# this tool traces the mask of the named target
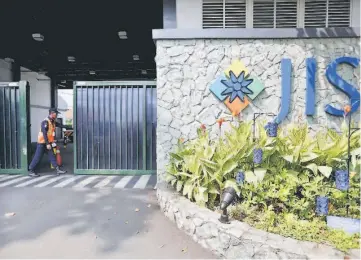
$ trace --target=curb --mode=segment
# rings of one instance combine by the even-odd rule
[[[333,259],[344,259],[345,254],[328,245],[305,241],[301,241],[266,232],[261,230],[256,229],[245,223],[238,221],[233,221],[229,224],[223,224],[218,221],[219,214],[208,209],[199,207],[173,190],[170,186],[164,183],[157,183],[157,198],[161,209],[168,218],[176,223],[177,227],[182,230],[193,238],[193,240],[210,250],[216,255],[222,258],[233,259]],[[360,249],[350,250],[349,255],[350,259],[360,259]]]

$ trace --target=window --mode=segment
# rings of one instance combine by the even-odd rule
[[[223,4],[223,0],[204,0],[202,8],[203,8],[202,12],[203,20],[203,28],[222,28],[224,27],[223,16],[223,10],[224,12]]]
[[[314,27],[318,28],[331,27],[350,27],[350,10],[351,12],[350,4],[351,6],[350,0],[305,0],[305,27]]]
[[[253,11],[253,27],[256,28],[274,28],[274,2],[273,0],[269,1],[265,0],[254,0]]]
[[[296,28],[297,26],[297,0],[277,0],[276,3],[276,28]]]
[[[225,0],[225,28],[245,28],[246,26],[246,3],[245,1],[233,0]]]
[[[297,0],[254,0],[253,9],[253,28],[297,28]]]
[[[202,8],[203,28],[245,28],[247,23],[247,28],[286,28],[309,27],[319,28],[332,27],[349,27],[351,23],[351,0],[203,0]],[[251,12],[246,12],[247,9]]]
[[[246,22],[246,0],[203,0],[202,11],[203,28],[245,28]]]

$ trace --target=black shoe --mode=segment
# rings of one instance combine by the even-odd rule
[[[68,171],[62,170],[59,168],[61,167],[57,167],[56,170],[57,175],[64,174]]]
[[[39,177],[40,175],[36,173],[35,172],[34,170],[30,170],[28,176],[33,177]]]

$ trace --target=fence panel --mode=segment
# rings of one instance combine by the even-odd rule
[[[28,151],[30,147],[29,142],[29,111],[29,87],[27,81],[21,81],[19,82],[0,82],[0,174],[26,174],[28,166]]]
[[[129,82],[74,82],[74,93],[75,107],[74,111],[75,141],[75,173],[80,174],[155,174],[156,166],[156,94],[155,82],[151,81],[131,81]]]

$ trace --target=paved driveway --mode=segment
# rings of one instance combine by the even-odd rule
[[[191,240],[191,238],[177,229],[175,224],[166,219],[160,211],[157,205],[154,190],[119,189],[93,189],[89,188],[77,189],[65,188],[61,189],[42,187],[44,188],[26,187],[1,187],[0,192],[0,258],[154,258],[168,259],[173,258],[215,258],[213,255]]]

